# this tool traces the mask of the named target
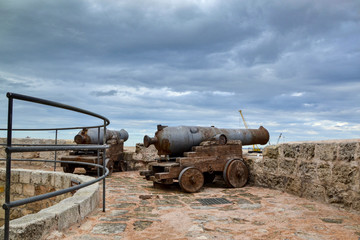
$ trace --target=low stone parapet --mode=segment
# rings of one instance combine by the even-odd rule
[[[264,150],[263,158],[252,159],[249,161],[251,176],[250,181],[255,185],[279,189],[289,193],[327,203],[333,204],[353,210],[360,211],[360,138],[353,140],[336,140],[328,141],[287,143],[266,147]]]
[[[10,200],[14,201],[59,190],[67,188],[71,186],[71,176],[62,173],[41,171],[37,171],[22,169],[12,169],[11,176],[11,181]],[[15,219],[25,215],[35,213],[43,209],[51,206],[72,195],[70,192],[62,195],[36,202],[31,203],[13,208],[11,211],[10,220]],[[0,202],[2,205],[5,201],[5,169],[0,169]],[[1,207],[0,212],[0,224],[3,225],[4,217],[4,211]]]
[[[46,206],[51,199],[44,200],[13,208],[11,211],[21,209],[22,213],[27,213],[27,215],[21,217],[10,221],[10,239],[40,239],[44,236],[55,230],[61,230],[67,228],[73,224],[81,221],[88,214],[96,208],[99,202],[99,183],[94,184],[78,190],[71,197],[71,193],[55,197],[52,202],[58,197],[59,201],[51,206]],[[42,194],[46,192],[37,193],[35,190],[42,187],[47,190],[46,186],[50,187],[54,191],[70,187],[72,180],[82,183],[90,181],[94,179],[93,177],[57,172],[39,171],[33,171],[21,169],[12,169],[12,179],[13,183],[10,191],[18,193],[22,192],[24,198],[28,197],[32,194],[36,195]],[[35,205],[44,209],[37,209],[38,212],[32,214],[33,209],[27,210],[27,205]],[[3,226],[0,229],[0,239],[3,239]],[[13,196],[11,200],[17,200],[17,195]],[[17,185],[16,189],[12,187]],[[4,216],[4,210],[1,215]],[[0,177],[2,171],[0,169]],[[28,188],[33,190],[25,190]],[[17,183],[14,182],[18,179]],[[25,183],[20,183],[22,181]]]

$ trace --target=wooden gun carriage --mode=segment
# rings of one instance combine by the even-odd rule
[[[158,151],[159,157],[156,161],[149,164],[149,169],[145,171],[141,171],[140,175],[145,176],[146,179],[154,182],[154,184],[172,184],[177,181],[184,192],[196,192],[200,190],[205,182],[212,182],[217,174],[221,174],[228,186],[237,188],[244,186],[247,182],[249,175],[249,171],[242,157],[242,145],[265,144],[269,141],[269,132],[262,126],[258,129],[220,129],[213,127],[189,127],[185,126],[175,127],[169,127],[158,125],[158,130],[153,138],[146,136],[144,138],[144,144],[146,148],[153,143]]]
[[[113,171],[122,171],[123,147],[124,143],[128,138],[128,133],[123,129],[119,130],[121,131],[106,130],[105,143],[110,145],[108,149],[106,150],[105,165],[109,170],[109,175],[111,175]],[[103,152],[99,150],[99,154],[96,150],[90,150],[84,151],[71,151],[68,156],[64,156],[59,160],[65,161],[69,161],[90,163],[103,165]],[[84,128],[74,137],[74,141],[78,144],[103,144],[104,138],[104,130],[102,129],[99,131],[93,128],[89,129]],[[73,173],[76,168],[84,168],[87,173],[94,173],[97,169],[97,167],[87,165],[72,163],[61,163],[64,172],[69,173]]]

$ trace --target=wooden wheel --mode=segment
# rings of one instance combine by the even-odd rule
[[[200,190],[204,183],[204,177],[202,173],[199,169],[192,167],[187,167],[181,171],[178,179],[180,186],[183,191],[192,193]]]
[[[75,169],[75,167],[73,165],[69,164],[63,167],[63,171],[66,173],[73,173]]]
[[[239,159],[230,159],[226,164],[223,173],[223,177],[227,185],[231,187],[238,188],[243,187],[247,182],[249,176],[249,172],[247,167],[243,161]]]

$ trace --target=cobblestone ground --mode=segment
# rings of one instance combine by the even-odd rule
[[[300,198],[275,190],[249,186],[240,189],[226,188],[220,179],[205,187],[199,193],[187,194],[180,191],[178,186],[168,189],[162,189],[154,188],[152,183],[142,179],[137,172],[113,173],[112,178],[107,178],[106,203],[106,213],[100,207],[80,223],[63,232],[55,232],[46,239],[69,239],[89,240],[112,239],[239,239],[279,239],[284,240],[303,239],[314,240],[349,239],[360,240],[360,215],[335,208],[331,206]],[[205,198],[224,198],[231,202],[227,204],[203,205],[197,200]]]

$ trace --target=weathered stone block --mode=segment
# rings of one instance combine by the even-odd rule
[[[24,240],[41,239],[45,233],[49,232],[49,230],[54,224],[56,218],[52,215],[43,215],[45,214],[39,215],[31,214],[11,221],[10,226],[10,239],[20,239]],[[4,238],[3,235],[3,231],[0,231],[0,238]],[[38,230],[41,229],[41,231]]]
[[[14,183],[18,183],[20,180],[20,173],[16,171],[12,171],[14,172],[11,172],[11,182]],[[4,175],[4,181],[6,177],[6,176],[5,172]]]
[[[296,154],[299,150],[299,145],[297,144],[282,144],[280,147],[280,151],[282,156],[286,158],[295,158],[297,154]]]
[[[67,176],[64,176],[63,179],[63,187],[61,188],[67,188],[71,186],[71,178]]]
[[[48,213],[56,215],[57,221],[57,228],[60,230],[68,227],[75,222],[79,222],[80,220],[79,209],[78,211],[79,206],[75,204],[70,199],[63,201],[56,205],[50,207],[41,211],[40,213]]]
[[[292,159],[283,159],[285,160],[280,161],[282,160],[279,161],[279,166],[278,173],[282,175],[288,176],[293,174],[295,172],[296,166],[296,161]]]
[[[13,183],[15,184],[11,184],[11,193],[14,194],[19,194],[19,195],[23,194],[23,185],[19,183]]]
[[[27,184],[25,183],[30,183],[31,176],[31,172],[29,171],[21,171],[20,173],[20,177],[19,181],[22,183]]]
[[[356,145],[355,156],[355,160],[359,161],[360,164],[360,143],[357,143]]]
[[[264,156],[263,168],[264,166],[264,171],[268,173],[273,173],[274,175],[277,171],[278,165],[277,159],[272,159],[265,157]]]
[[[261,171],[263,170],[264,166],[265,159],[263,158],[258,158],[253,160],[253,164],[252,164],[254,169],[255,169],[256,172],[259,172],[256,170],[257,168],[261,169]]]
[[[315,145],[315,158],[321,160],[328,161],[332,161],[336,160],[337,156],[337,151],[338,145],[335,143],[320,143]]]
[[[269,158],[273,159],[277,159],[279,155],[279,146],[277,145],[272,145],[265,147],[263,151],[263,156]]]
[[[5,146],[1,146],[0,149],[0,158],[1,158],[5,159],[7,154],[6,154],[5,150]]]
[[[299,165],[298,173],[300,176],[307,175],[305,176],[310,176],[311,178],[315,178],[316,176],[316,169],[317,165],[316,162],[312,162],[302,161]]]
[[[63,187],[63,176],[58,174],[56,175],[55,176],[55,184],[54,184],[56,189],[62,189]]]
[[[332,173],[332,182],[335,183],[354,184],[355,184],[356,178],[358,176],[359,172],[359,168],[356,166],[350,166],[349,164],[345,164],[339,163],[341,164],[336,164],[333,166]]]
[[[41,184],[42,180],[42,173],[38,172],[34,173],[31,173],[31,183],[36,184]]]
[[[55,173],[51,173],[50,175],[49,173],[50,179],[48,180],[50,180],[49,184],[53,186],[55,186],[55,178],[56,174]]]
[[[286,192],[299,196],[301,195],[301,181],[297,178],[288,178],[285,187]]]
[[[5,169],[0,169],[0,181],[1,181],[5,182],[6,176]]]
[[[330,184],[332,178],[331,177],[331,165],[329,163],[325,162],[323,163],[319,163],[317,166],[316,173],[317,171],[317,178],[318,182],[324,185]]]
[[[253,180],[255,185],[263,187],[271,187],[267,184],[269,183],[268,179],[267,174],[255,174],[257,175],[253,175]]]
[[[304,143],[302,144],[300,144],[299,149],[296,156],[297,158],[309,160],[313,158],[314,158],[315,152],[315,146],[314,144]]]
[[[265,173],[260,176],[255,176],[254,179],[255,184],[261,186],[279,189],[283,189],[284,187],[287,183],[287,177],[283,176],[277,176],[279,175]]]
[[[31,197],[29,196],[34,196],[35,194],[35,189],[34,185],[30,184],[24,184],[23,187],[23,195],[26,196]]]
[[[352,201],[352,205],[351,208],[357,211],[360,211],[360,193],[358,192],[354,192],[354,193],[353,197],[351,201]]]
[[[341,194],[343,198],[343,206],[344,206],[348,209],[354,209],[358,206],[357,203],[360,199],[359,197],[359,193],[349,190],[350,191],[345,191],[341,193]]]
[[[348,189],[347,185],[341,183],[337,183],[332,185],[327,185],[325,190],[327,201],[327,202],[332,203],[343,204],[344,202],[344,195],[343,197],[344,192],[348,191]]]
[[[351,161],[355,160],[355,157],[356,143],[352,143],[354,142],[350,143],[343,143],[339,144],[338,156],[338,160],[343,161]]]
[[[284,144],[280,145],[280,151],[282,156],[286,158],[297,158],[309,160],[313,158],[315,154],[315,148],[314,144],[306,143],[296,144],[298,143],[292,143],[290,144]]]
[[[41,176],[41,183],[44,185],[50,185],[51,181],[51,175],[47,173],[42,173]]]
[[[274,186],[274,188],[279,189],[284,189],[287,183],[288,179],[286,176],[272,175],[271,174],[269,179],[270,181],[270,186]]]
[[[303,197],[310,198],[320,201],[325,201],[325,189],[323,186],[306,181],[303,181],[302,184],[301,189],[302,192],[301,196]]]
[[[37,185],[39,186],[35,186],[35,195],[39,195],[43,194],[47,192],[47,188],[46,187],[42,185]]]

